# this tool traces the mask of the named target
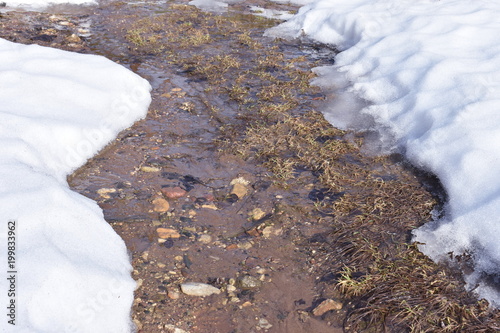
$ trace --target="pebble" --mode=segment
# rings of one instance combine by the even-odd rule
[[[339,302],[335,301],[331,299],[326,299],[317,306],[311,313],[315,316],[320,316],[327,312],[331,310],[338,310],[342,309],[342,304]]]
[[[235,183],[237,184],[234,184],[232,190],[231,189],[231,194],[233,194],[237,196],[237,197],[241,199],[242,198],[248,193],[248,189],[247,186],[239,183]]]
[[[164,187],[160,189],[162,190],[161,191],[164,196],[170,199],[177,199],[182,197],[186,195],[187,193],[187,191],[179,187]]]
[[[135,290],[137,290],[141,287],[143,283],[143,279],[139,279],[136,281],[136,285]]]
[[[218,209],[216,205],[212,203],[213,204],[205,204],[200,207],[202,208],[215,210],[219,210]]]
[[[209,235],[207,234],[203,234],[199,236],[198,241],[204,244],[208,244],[211,243],[212,239],[213,238]]]
[[[167,295],[169,298],[174,300],[179,299],[180,295],[180,293],[178,291],[170,289],[167,290]]]
[[[261,208],[254,208],[250,214],[253,220],[259,220],[263,218],[266,214]]]
[[[175,238],[175,239],[180,238],[180,234],[175,229],[165,228],[157,228],[157,232],[159,237],[162,239]]]
[[[194,296],[203,296],[201,297],[208,296],[214,294],[220,294],[221,291],[219,289],[208,284],[196,282],[187,282],[181,284],[181,290],[184,294]]]
[[[175,327],[176,326],[169,324],[167,324],[163,327],[168,330],[169,333],[188,333],[188,332],[179,328]]]
[[[152,202],[154,206],[153,210],[156,212],[163,213],[168,211],[170,207],[168,201],[162,198],[157,198],[152,201]]]
[[[264,318],[260,318],[258,323],[258,327],[265,330],[269,329],[273,327],[273,325],[268,322],[268,320]]]
[[[246,275],[238,279],[238,284],[241,289],[253,289],[258,288],[262,286],[262,282],[258,279],[254,277],[249,275]]]
[[[97,192],[102,198],[107,199],[111,198],[110,193],[115,193],[116,191],[116,189],[114,188],[100,188],[102,189],[97,190]]]
[[[157,167],[143,166],[140,169],[141,171],[149,173],[154,172],[160,172],[161,170],[161,169]]]
[[[246,241],[238,243],[237,247],[240,249],[245,250],[247,250],[253,247],[253,244],[252,243],[248,241]]]
[[[71,43],[80,43],[82,41],[79,36],[75,35],[77,34],[72,34],[71,36],[67,37],[66,38],[67,41]]]

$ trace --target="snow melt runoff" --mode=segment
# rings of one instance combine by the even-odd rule
[[[19,45],[0,38],[0,224],[0,237],[3,248],[0,252],[0,259],[9,280],[3,277],[0,281],[2,311],[1,332],[93,332],[120,333],[133,331],[130,316],[135,284],[130,275],[132,269],[124,242],[104,220],[102,210],[95,202],[70,190],[65,177],[114,139],[118,132],[144,116],[151,100],[149,83],[125,68],[99,56],[78,54],[34,45]]]
[[[413,164],[438,176],[449,196],[444,218],[429,223],[414,231],[415,240],[422,243],[420,249],[436,261],[448,260],[450,254],[471,256],[474,272],[465,277],[469,287],[496,306],[500,306],[500,58],[500,5],[499,1],[479,0],[315,0],[301,8],[293,18],[266,32],[270,36],[295,38],[305,34],[318,41],[336,45],[340,50],[334,66],[317,68],[318,77],[315,82],[326,89],[335,90],[337,96],[324,114],[334,126],[344,128],[367,129],[371,124],[389,134],[382,136],[392,140],[382,144],[386,147],[402,150]]]

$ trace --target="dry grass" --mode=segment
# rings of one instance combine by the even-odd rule
[[[353,136],[332,127],[311,105],[312,96],[318,92],[307,84],[312,76],[309,64],[304,57],[287,58],[276,46],[257,38],[262,32],[254,33],[275,23],[258,17],[220,16],[204,13],[191,6],[171,5],[171,12],[149,18],[137,20],[126,36],[137,53],[163,57],[194,78],[207,84],[206,91],[223,96],[238,109],[238,115],[228,115],[208,101],[204,102],[211,117],[220,122],[221,142],[227,143],[227,148],[247,159],[253,159],[265,165],[276,181],[286,186],[295,175],[297,166],[315,173],[320,183],[332,193],[335,199],[316,202],[318,212],[335,216],[332,231],[323,237],[329,240],[309,246],[316,248],[324,264],[315,271],[319,274],[334,274],[333,289],[352,305],[346,315],[345,330],[353,332],[499,332],[500,315],[498,311],[489,309],[484,301],[476,301],[464,292],[463,283],[446,269],[437,265],[421,254],[414,245],[408,243],[408,232],[430,219],[430,212],[437,202],[419,183],[412,174],[395,167],[389,157],[370,158],[359,153],[363,138]],[[242,120],[236,125],[226,124],[223,118],[230,116]],[[336,260],[327,261],[333,253]]]

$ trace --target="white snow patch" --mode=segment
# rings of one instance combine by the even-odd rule
[[[3,248],[0,252],[0,261],[7,270],[7,253],[8,227],[15,223],[15,248],[15,260],[9,270],[15,271],[15,296],[7,294],[11,284],[4,276],[0,281],[0,303],[4,308],[3,318],[0,322],[0,332],[131,332],[130,312],[135,284],[130,276],[131,267],[124,242],[104,220],[102,211],[95,202],[70,190],[65,177],[115,138],[117,133],[145,115],[151,99],[149,83],[123,67],[99,56],[84,55],[33,45],[20,45],[0,39],[0,160],[0,237]],[[15,326],[8,324],[10,310],[5,308],[11,301],[15,301]]]

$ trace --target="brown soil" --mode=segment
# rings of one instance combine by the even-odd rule
[[[101,54],[130,68],[151,82],[153,100],[147,118],[119,134],[118,138],[69,178],[70,186],[76,191],[98,202],[107,220],[127,244],[134,269],[133,278],[138,281],[132,315],[139,332],[185,332],[216,333],[243,332],[312,333],[353,331],[436,332],[450,323],[415,323],[416,319],[388,301],[395,301],[413,312],[413,291],[408,285],[405,296],[390,294],[403,292],[394,281],[402,278],[380,270],[394,262],[409,270],[403,274],[411,276],[416,264],[433,273],[415,284],[421,289],[438,275],[450,283],[440,288],[458,300],[457,315],[468,304],[475,308],[474,313],[487,332],[497,315],[458,290],[463,284],[452,272],[434,265],[408,243],[410,230],[428,220],[436,202],[422,185],[422,180],[396,156],[372,158],[359,153],[363,137],[334,129],[315,111],[324,96],[310,86],[296,92],[286,86],[284,90],[293,94],[294,105],[285,114],[256,112],[251,103],[264,107],[260,100],[273,100],[274,105],[286,104],[289,95],[278,97],[251,91],[259,84],[247,73],[246,91],[242,92],[236,84],[199,67],[197,62],[216,59],[222,64],[221,56],[235,51],[230,42],[204,47],[203,34],[186,45],[175,36],[169,36],[171,48],[179,47],[183,52],[173,53],[157,40],[168,34],[165,30],[154,31],[146,21],[154,16],[182,14],[177,25],[202,26],[214,41],[217,35],[197,19],[223,20],[180,5],[110,2],[99,7],[55,16],[50,14],[9,12],[0,17],[0,37],[23,43],[34,43],[80,52]],[[294,62],[297,69],[307,70],[314,65],[303,55],[313,55],[325,62],[317,45],[275,42],[261,38],[263,30],[276,22],[243,15],[246,7],[234,5],[235,15],[246,24],[249,39],[237,38],[248,47],[284,56],[281,63]],[[208,283],[221,289],[221,293],[205,297],[189,296],[180,292],[179,285],[188,281]],[[341,302],[343,308],[315,316],[313,310],[326,298]],[[265,69],[273,78],[286,76],[278,72],[287,66],[272,61]],[[261,283],[255,287],[241,287],[240,279],[249,275]],[[159,239],[157,228],[173,229],[172,238]],[[168,209],[156,208],[152,201],[159,198],[169,201]],[[245,66],[228,64],[228,76]],[[325,167],[326,154],[334,155],[331,166]],[[245,193],[234,194],[235,180]],[[92,22],[91,35],[85,29],[90,18]],[[388,288],[377,294],[377,283]],[[169,198],[168,193],[179,192],[179,197]],[[243,60],[254,61],[247,55],[241,55]]]

